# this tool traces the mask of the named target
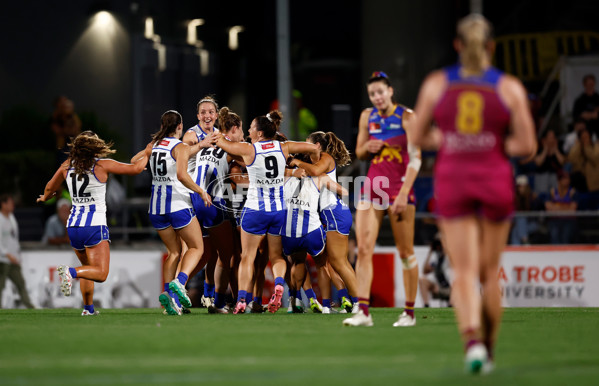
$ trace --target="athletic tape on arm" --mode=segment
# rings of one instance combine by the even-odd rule
[[[422,162],[419,156],[419,149],[415,146],[410,143],[408,143],[408,147],[407,148],[409,157],[409,161],[407,167],[414,169],[417,173],[420,169],[421,165]]]

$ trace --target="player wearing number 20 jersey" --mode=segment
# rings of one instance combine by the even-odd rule
[[[241,220],[242,229],[249,233],[256,234],[263,234],[268,233],[279,236],[284,219],[285,204],[283,190],[286,159],[282,151],[280,142],[275,140],[269,140],[254,143],[255,155],[254,161],[247,166],[249,181],[248,193]]]

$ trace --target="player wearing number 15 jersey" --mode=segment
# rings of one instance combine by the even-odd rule
[[[286,263],[282,256],[282,248],[280,232],[285,216],[285,208],[283,187],[286,159],[290,153],[316,153],[316,146],[312,144],[288,141],[283,143],[273,140],[282,120],[282,114],[275,110],[266,115],[255,118],[250,125],[249,133],[252,143],[236,143],[228,141],[222,137],[218,140],[217,145],[231,155],[241,156],[247,167],[249,178],[248,196],[242,213],[241,226],[241,238],[242,250],[239,271],[239,283],[238,300],[234,313],[245,312],[247,292],[252,292],[252,279],[256,254],[262,235],[267,234],[270,261],[275,279],[275,292],[269,304],[269,311],[276,312],[280,306],[284,287],[284,279],[286,271]]]
[[[461,64],[430,74],[421,87],[416,106],[417,117],[410,139],[415,145],[439,149],[435,169],[435,196],[437,201],[438,223],[443,234],[443,243],[452,261],[454,280],[452,287],[452,301],[465,348],[465,361],[468,370],[474,373],[492,370],[494,345],[501,318],[501,297],[497,277],[501,254],[507,241],[514,198],[514,182],[508,156],[532,156],[536,150],[534,127],[528,106],[526,92],[520,81],[491,67],[491,58],[495,45],[491,35],[491,25],[481,14],[472,14],[459,21],[454,46],[459,54]],[[438,128],[430,127],[433,120],[437,122]]]
[[[94,133],[90,131],[84,131],[73,140],[68,158],[59,168],[46,186],[44,192],[36,201],[43,202],[55,195],[57,189],[66,181],[73,205],[67,224],[67,231],[72,246],[82,265],[75,268],[62,265],[58,267],[61,290],[66,297],[71,295],[72,278],[80,278],[80,287],[83,297],[84,309],[82,315],[96,315],[93,304],[94,282],[102,282],[106,280],[109,270],[109,234],[106,221],[106,183],[109,173],[133,175],[141,173],[147,161],[147,157],[142,151],[132,158],[132,164],[121,163],[104,157],[115,152],[110,148],[112,144],[107,144]]]

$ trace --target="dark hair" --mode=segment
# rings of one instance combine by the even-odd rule
[[[219,128],[223,133],[228,133],[231,129],[231,128],[235,126],[240,127],[241,125],[241,118],[237,114],[232,111],[226,106],[225,106],[220,109],[218,114]]]
[[[90,171],[98,158],[103,158],[110,154],[115,153],[115,150],[111,149],[113,142],[106,143],[101,139],[92,130],[88,130],[81,133],[69,144],[70,148],[69,156],[70,162],[70,166],[74,168],[76,174],[83,174]]]
[[[338,166],[344,166],[350,163],[351,159],[350,154],[345,145],[334,133],[330,132],[317,131],[312,133],[307,137],[309,141],[320,144],[322,151],[333,157]]]
[[[593,79],[591,80],[596,81],[595,75],[591,73],[592,74],[586,74],[583,78],[583,84],[586,83],[587,79]]]
[[[5,203],[10,199],[12,199],[12,195],[10,194],[5,193],[0,195],[0,204],[4,204]]]
[[[387,85],[389,87],[391,87],[391,83],[390,83],[388,75],[385,72],[381,71],[376,71],[372,73],[370,78],[368,79],[367,84],[368,85],[375,82],[381,81]]]
[[[161,126],[159,131],[152,135],[152,143],[156,143],[160,141],[169,135],[176,132],[178,125],[182,123],[182,118],[181,114],[174,110],[169,110],[162,114],[161,119]]]
[[[256,126],[256,130],[263,132],[264,138],[269,139],[273,139],[275,136],[279,128],[283,118],[282,113],[276,110],[274,110],[264,116],[260,116],[255,118]]]
[[[282,133],[283,132],[277,131],[274,137],[274,139],[280,142],[284,142],[288,141],[288,138]]]
[[[218,113],[218,109],[219,111],[218,105],[214,96],[215,95],[208,95],[204,97],[197,103],[196,112],[199,112],[199,106],[203,103],[212,103]]]

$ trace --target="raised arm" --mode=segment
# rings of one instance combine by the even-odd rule
[[[226,140],[222,135],[217,139],[216,145],[227,152],[233,156],[240,156],[243,158],[243,162],[250,165],[253,161],[255,153],[254,146],[246,142],[235,142]]]
[[[317,146],[314,144],[306,142],[287,141],[281,144],[282,149],[286,159],[290,154],[300,153],[307,154],[317,154],[318,150]]]
[[[70,159],[67,159],[57,170],[51,180],[45,185],[44,193],[39,196],[36,202],[44,202],[53,197],[58,189],[65,180],[65,175],[69,165]]]
[[[121,174],[126,175],[137,175],[143,171],[148,161],[148,149],[149,145],[142,151],[141,151],[132,158],[132,163],[124,163],[120,162],[110,159],[105,159],[99,160],[97,164],[103,168],[107,173]]]
[[[328,172],[332,165],[334,165],[334,160],[329,154],[325,153],[321,153],[320,159],[314,164],[301,161],[297,159],[293,159],[290,163],[291,166],[296,166],[305,170],[311,176],[319,176]]]

